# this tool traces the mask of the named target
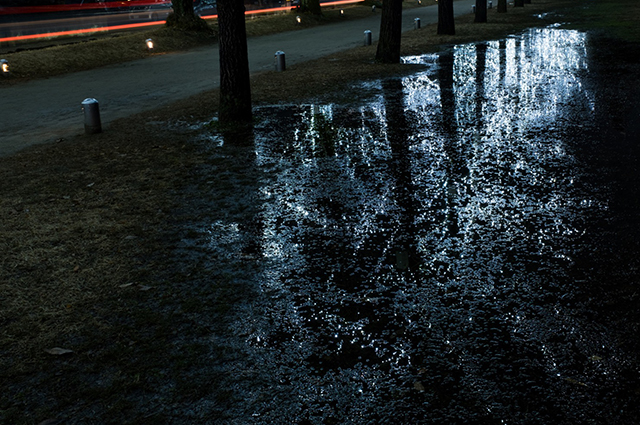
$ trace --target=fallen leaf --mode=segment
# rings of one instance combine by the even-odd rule
[[[43,350],[46,352],[53,355],[61,355],[73,353],[73,350],[66,349],[57,347],[49,349],[47,349]]]
[[[132,282],[130,282],[125,284],[119,285],[120,288],[124,288],[129,287],[135,284]]]
[[[569,382],[569,383],[581,386],[587,387],[588,385],[584,383],[571,378],[565,378],[565,381]]]
[[[139,289],[142,291],[147,291],[152,289],[152,287],[150,286],[141,285]]]
[[[78,265],[76,265],[73,270],[74,272],[78,272],[80,268]]]
[[[414,384],[414,389],[420,392],[424,392],[425,391],[425,387],[424,386],[421,382],[417,381]]]

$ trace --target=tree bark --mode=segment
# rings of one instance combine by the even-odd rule
[[[183,30],[194,31],[202,31],[206,32],[211,30],[207,23],[201,18],[195,14],[193,0],[174,0],[172,3],[173,12],[169,14],[166,20],[166,26],[171,27],[176,27]]]
[[[438,3],[438,20],[437,35],[455,35],[455,26],[453,8],[453,0],[440,0]]]
[[[173,0],[172,3],[173,12],[176,16],[176,20],[183,20],[194,19],[195,17],[194,9],[193,0]]]
[[[476,9],[474,22],[479,23],[486,23],[487,21],[487,0],[476,0]]]
[[[524,7],[524,0],[514,0],[514,7]]]
[[[497,11],[499,13],[506,13],[507,11],[507,0],[498,0]]]
[[[304,13],[310,13],[316,15],[322,15],[322,12],[319,0],[301,0],[300,5],[300,11]]]
[[[250,79],[245,21],[245,10],[243,0],[218,0],[217,4],[218,10],[220,67],[220,96],[219,119],[221,123],[242,122],[250,122],[252,118]]]
[[[383,63],[400,63],[400,58],[401,37],[402,23],[402,0],[383,0],[380,33],[376,54],[376,60]]]

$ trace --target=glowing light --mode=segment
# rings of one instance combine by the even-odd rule
[[[2,59],[1,61],[0,59],[0,66],[3,74],[8,74],[9,72],[9,65],[7,60],[6,59]]]
[[[150,38],[145,41],[148,50],[153,50],[154,46],[153,40]]]
[[[296,16],[296,21],[299,25],[301,22],[301,18],[300,16]]]

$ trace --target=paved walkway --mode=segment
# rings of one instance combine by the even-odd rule
[[[85,98],[92,97],[99,100],[103,128],[108,130],[108,123],[116,119],[155,108],[219,86],[218,47],[209,46],[185,52],[163,55],[88,71],[79,72],[42,80],[37,80],[0,89],[0,156],[9,155],[30,145],[49,142],[84,132],[81,103]],[[371,30],[373,41],[377,40],[380,23],[380,13],[376,12],[369,18],[273,35],[248,39],[250,69],[253,74],[273,69],[275,52],[281,50],[285,52],[287,65],[303,62],[362,45],[365,30]],[[403,17],[403,31],[412,30],[415,17],[420,18],[423,25],[437,22],[437,5],[406,10]],[[470,13],[474,0],[462,0],[454,2],[456,15]]]

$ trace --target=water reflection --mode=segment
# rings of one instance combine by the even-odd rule
[[[517,37],[478,45],[462,45],[441,54],[404,59],[431,65],[424,73],[377,83],[378,94],[366,104],[290,105],[260,108],[255,133],[255,160],[267,176],[261,184],[260,244],[263,268],[261,283],[264,294],[258,321],[245,326],[251,353],[248,358],[264,371],[263,388],[245,388],[256,423],[557,423],[612,408],[596,401],[572,407],[573,388],[597,382],[605,388],[609,376],[617,374],[615,362],[591,364],[583,359],[603,358],[613,348],[606,335],[581,320],[564,300],[573,285],[574,258],[588,243],[590,225],[607,211],[606,197],[588,185],[581,164],[572,153],[573,140],[588,130],[595,104],[581,81],[588,73],[585,35],[575,31],[536,29]]]

